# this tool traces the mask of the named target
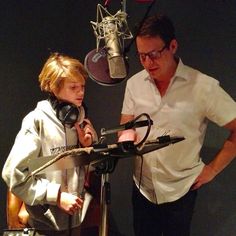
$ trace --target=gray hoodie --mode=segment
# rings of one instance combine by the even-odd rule
[[[60,153],[66,150],[78,147],[78,140],[77,133],[75,128],[65,128],[57,118],[56,114],[49,101],[46,100],[38,102],[37,107],[26,116],[23,120],[21,129],[16,137],[15,142],[7,159],[2,172],[2,176],[11,191],[17,196],[25,202],[27,210],[30,216],[29,221],[30,226],[42,230],[64,230],[68,229],[70,220],[73,228],[81,224],[81,213],[76,214],[69,220],[69,215],[56,206],[59,188],[62,191],[72,193],[79,196],[84,189],[84,184],[85,174],[84,167],[76,167],[71,169],[59,170],[44,173],[24,181],[29,173],[26,163],[29,159],[33,160],[38,158]]]

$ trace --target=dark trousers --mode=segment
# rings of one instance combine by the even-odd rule
[[[181,198],[176,201],[168,203],[159,204],[154,204],[146,199],[139,191],[134,183],[133,190],[132,200],[133,206],[133,219],[134,231],[136,236],[190,236],[190,227],[194,208],[197,195],[197,191],[190,191],[185,195]]]

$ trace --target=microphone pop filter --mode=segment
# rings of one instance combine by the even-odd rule
[[[102,49],[95,50],[97,49],[95,49],[91,51],[86,55],[84,65],[89,75],[89,77],[97,83],[101,85],[110,86],[115,85],[123,81],[126,78],[111,78],[110,75],[109,67],[108,63],[107,54],[106,50],[104,48]]]

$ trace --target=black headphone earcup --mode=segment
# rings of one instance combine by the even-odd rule
[[[86,105],[84,108],[84,103],[82,106],[78,107],[75,105],[71,103],[63,101],[58,100],[55,96],[49,96],[49,99],[48,99],[56,113],[57,118],[61,121],[63,125],[67,125],[71,127],[77,122],[80,124],[82,123],[86,116]]]
[[[73,126],[75,122],[77,122],[78,119],[80,114],[79,110],[75,105],[63,102],[62,102],[57,105],[56,112],[57,118],[64,124]]]

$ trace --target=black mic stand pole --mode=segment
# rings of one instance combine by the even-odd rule
[[[109,173],[103,173],[101,177],[101,193],[100,206],[101,212],[100,221],[99,232],[99,236],[107,236],[108,234],[108,204],[110,204],[110,188],[109,177]]]
[[[109,173],[103,173],[101,177],[101,195],[100,204],[101,214],[99,232],[99,236],[108,236],[108,204],[110,204],[111,200],[111,192],[109,180]],[[122,11],[126,12],[126,0],[122,0],[121,3],[122,7]]]
[[[96,168],[97,172],[100,173],[101,173],[101,183],[100,202],[100,212],[101,210],[100,219],[99,232],[99,236],[108,236],[108,217],[109,219],[108,212],[108,206],[111,202],[111,190],[109,180],[109,173],[112,173],[114,170],[116,161],[111,158],[105,161],[100,163]],[[108,156],[112,157],[109,155],[108,155]]]
[[[108,154],[109,158],[105,161],[101,163],[97,166],[97,171],[101,173],[102,173],[101,178],[101,193],[100,198],[101,196],[100,203],[100,208],[101,212],[100,219],[99,232],[99,236],[108,236],[109,227],[108,224],[109,215],[108,214],[108,209],[109,205],[111,202],[111,189],[109,179],[109,174],[113,172],[115,169],[116,164],[120,156],[120,154],[116,155],[116,158],[112,158],[115,156],[112,157],[112,154]]]
[[[108,234],[108,203],[109,205],[111,200],[110,197],[111,191],[110,187],[109,178],[109,173],[111,173],[115,170],[116,160],[111,158],[110,162],[109,160],[102,162],[98,168],[101,167],[102,174],[101,181],[101,205],[100,210],[101,208],[101,214],[99,232],[99,236],[107,236]],[[100,143],[104,141],[105,139],[104,135],[113,134],[111,133],[116,133],[119,131],[135,128],[139,127],[148,126],[147,134],[146,134],[144,139],[146,140],[148,134],[149,134],[151,126],[153,122],[148,114],[144,113],[142,113],[133,120],[124,124],[109,130],[105,130],[103,127],[101,130],[101,139]],[[144,116],[148,119],[145,121],[138,121],[141,116]],[[110,157],[112,156],[110,152]]]

